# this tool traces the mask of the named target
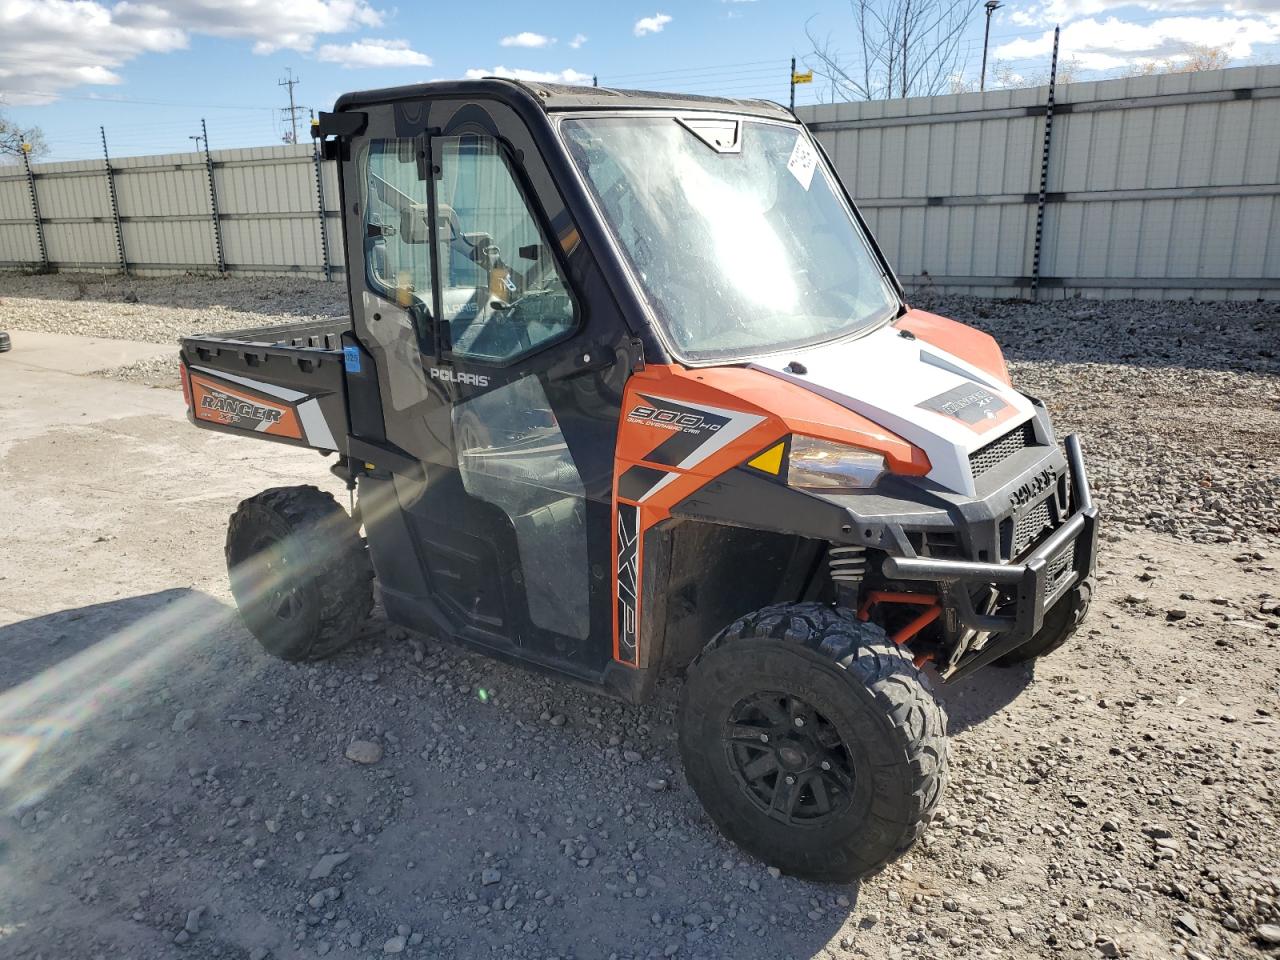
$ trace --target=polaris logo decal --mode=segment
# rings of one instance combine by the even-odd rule
[[[1009,408],[1008,404],[996,394],[979,385],[971,383],[955,387],[918,404],[919,408],[938,413],[979,429],[983,428]]]
[[[436,380],[480,387],[487,387],[491,379],[485,375],[457,371],[449,367],[431,367],[430,372],[431,378]]]
[[[1053,485],[1056,480],[1056,474],[1051,468],[1045,468],[1030,478],[1010,494],[1010,504],[1015,510],[1027,504]]]

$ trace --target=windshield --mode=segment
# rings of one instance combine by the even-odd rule
[[[690,360],[733,359],[838,338],[879,324],[897,311],[899,301],[804,131],[796,126],[762,122],[648,116],[565,120],[562,129],[571,154],[594,191],[604,215],[678,352]]]

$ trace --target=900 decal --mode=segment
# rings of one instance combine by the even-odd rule
[[[701,434],[718,430],[727,422],[727,418],[700,412],[687,408],[675,408],[644,404],[638,404],[627,414],[628,422],[650,425],[665,429]]]

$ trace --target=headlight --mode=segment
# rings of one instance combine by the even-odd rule
[[[863,489],[872,486],[885,471],[885,460],[881,454],[854,446],[805,436],[793,436],[790,449],[787,482],[791,487],[829,491]]]

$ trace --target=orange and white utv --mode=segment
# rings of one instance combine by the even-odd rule
[[[243,621],[271,653],[290,659],[320,658],[350,642],[373,605],[373,580],[388,619],[641,702],[664,675],[683,674],[678,736],[689,782],[725,835],[786,872],[839,881],[873,872],[910,846],[937,806],[947,775],[945,718],[925,671],[949,681],[989,664],[1025,661],[1052,651],[1070,635],[1088,608],[1098,523],[1075,437],[1061,451],[1043,405],[1013,389],[999,349],[989,335],[907,306],[900,286],[817,143],[789,111],[768,103],[484,80],[349,93],[316,126],[326,156],[338,160],[351,318],[184,340],[180,364],[194,424],[335,453],[333,471],[359,493],[354,516],[313,486],[277,488],[246,499],[232,518],[225,551]]]

